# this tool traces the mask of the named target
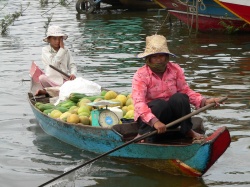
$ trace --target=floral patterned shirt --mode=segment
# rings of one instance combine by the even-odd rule
[[[158,76],[146,65],[138,69],[133,78],[132,85],[132,97],[134,104],[134,118],[135,122],[140,116],[143,122],[150,124],[149,123],[151,119],[156,118],[147,104],[148,103],[156,99],[163,99],[167,101],[171,96],[177,92],[187,94],[189,97],[190,103],[197,108],[199,108],[204,97],[200,94],[192,90],[188,85],[185,79],[185,76],[182,68],[177,64],[170,62],[168,62],[166,70],[162,76],[162,79]]]

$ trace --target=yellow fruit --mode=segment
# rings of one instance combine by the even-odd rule
[[[79,114],[77,112],[79,108],[80,107],[75,107],[72,109],[68,111],[73,114]]]
[[[67,122],[70,123],[75,123],[75,124],[80,122],[80,119],[78,115],[76,114],[72,114],[67,117]]]
[[[123,115],[124,116],[128,111],[128,106],[124,106],[122,107]]]
[[[90,103],[91,101],[90,100],[86,98],[82,98],[77,104],[80,108],[81,105],[87,104],[85,103]]]
[[[54,110],[50,112],[52,113],[49,114],[50,117],[55,118],[60,118],[60,117],[62,114],[62,112],[58,110]]]
[[[109,91],[105,94],[104,99],[107,100],[115,99],[116,98],[118,94],[114,91],[111,90]]]
[[[82,103],[78,105],[80,106],[78,107],[87,106],[90,111],[92,110],[92,106],[91,106],[86,103]]]
[[[111,104],[108,106],[113,107],[117,106],[122,107],[123,106],[120,100],[114,99],[112,99],[109,101],[116,102],[115,104]]]
[[[127,97],[124,95],[121,94],[117,95],[117,97],[115,99],[120,101],[124,107],[125,103],[126,105]]]
[[[80,122],[81,123],[85,125],[90,125],[90,121],[89,117],[85,116],[79,116]]]
[[[130,94],[127,95],[127,99],[131,98],[132,96],[131,92]]]
[[[75,109],[71,112],[78,115],[78,111],[80,107],[79,107]]]
[[[134,110],[134,106],[132,104],[126,107],[128,108],[126,109],[130,110]]]
[[[61,120],[63,121],[67,121],[67,117],[72,114],[69,112],[64,112],[60,117]]]
[[[97,98],[92,102],[97,102],[102,100],[102,98]]]
[[[134,119],[134,110],[130,110],[125,114],[124,118],[129,119]]]
[[[87,98],[83,98],[78,102],[90,103],[91,101],[91,100]]]
[[[128,106],[132,104],[133,104],[133,102],[132,98],[128,98],[126,102],[126,106]]]
[[[77,115],[79,116],[88,116],[89,118],[90,114],[91,113],[86,112],[82,112]]]
[[[79,108],[77,112],[79,114],[85,112],[89,114],[90,114],[90,111],[88,106],[87,105],[83,105],[80,107]]]
[[[75,109],[79,107],[75,106],[71,106],[68,111],[71,112]]]

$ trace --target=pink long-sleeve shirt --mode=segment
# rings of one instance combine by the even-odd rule
[[[200,94],[192,90],[188,85],[185,79],[184,73],[181,67],[177,64],[170,62],[168,62],[166,70],[161,78],[151,71],[151,69],[146,65],[138,69],[133,78],[132,85],[132,97],[134,104],[134,118],[135,122],[140,116],[145,123],[149,123],[155,117],[151,110],[148,106],[147,103],[156,99],[163,99],[167,101],[174,94],[178,92],[186,94],[189,96],[190,102],[193,105],[197,108],[199,108],[204,97]]]

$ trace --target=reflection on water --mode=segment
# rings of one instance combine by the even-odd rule
[[[103,157],[97,161],[85,166],[78,170],[52,183],[61,186],[65,184],[69,185],[69,184],[73,183],[77,186],[82,186],[79,184],[84,184],[84,186],[98,186],[107,187],[115,185],[118,186],[161,186],[166,183],[169,186],[177,186],[184,187],[188,186],[201,187],[206,187],[202,178],[193,178],[189,177],[175,176],[153,170],[144,166],[131,164],[130,163],[107,157]],[[37,126],[32,126],[27,129],[32,132],[37,136],[33,143],[44,156],[32,159],[33,162],[42,163],[46,163],[48,167],[44,172],[54,175],[61,175],[63,170],[66,171],[73,169],[77,166],[83,164],[99,155],[97,155],[86,151],[83,151],[63,143],[56,139],[46,134]],[[48,160],[45,158],[47,157],[51,158]]]
[[[166,35],[169,41],[169,49],[179,57],[170,59],[181,65],[185,70],[188,82],[192,88],[206,96],[228,96],[228,101],[218,109],[212,108],[200,114],[204,121],[208,134],[222,126],[228,126],[233,142],[225,153],[205,175],[202,179],[197,179],[171,176],[140,166],[122,162],[106,157],[81,170],[77,174],[77,178],[73,180],[76,186],[137,186],[226,186],[231,184],[243,187],[250,185],[250,164],[247,160],[249,156],[249,142],[250,131],[249,127],[250,115],[250,47],[249,34],[234,35],[212,34],[201,34],[189,37],[188,31],[184,25],[174,21],[171,28],[168,20],[163,24],[168,14],[164,11],[130,12],[122,10],[118,11],[106,11],[91,15],[77,15],[73,3],[67,7],[57,6],[53,9],[51,4],[41,7],[36,0],[22,1],[22,3],[32,2],[26,12],[12,25],[8,36],[0,36],[0,49],[1,62],[0,73],[1,81],[0,90],[1,116],[0,120],[1,130],[0,140],[1,144],[0,153],[0,182],[5,186],[36,186],[43,183],[69,169],[96,156],[91,153],[72,147],[45,134],[39,126],[30,122],[34,117],[27,102],[26,93],[29,88],[29,82],[21,82],[22,79],[29,79],[28,73],[30,65],[33,60],[42,66],[41,61],[41,48],[46,44],[42,42],[45,31],[43,27],[48,17],[53,13],[52,23],[63,26],[69,36],[65,43],[71,50],[79,68],[78,76],[94,81],[107,88],[123,92],[131,92],[131,79],[137,68],[143,65],[144,61],[135,57],[145,46],[145,36],[156,33]],[[20,8],[20,2],[12,0],[0,1],[0,9],[4,3],[8,3],[8,7],[0,12],[0,19],[7,13]]]

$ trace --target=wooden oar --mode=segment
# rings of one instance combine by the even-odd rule
[[[128,145],[139,141],[151,136],[158,133],[156,129],[155,131],[149,132],[139,137],[129,141],[113,149],[86,162],[66,172],[61,175],[50,180],[39,186],[40,187],[42,187],[64,176],[74,171],[99,159],[105,156],[122,148]],[[194,111],[191,113],[176,120],[166,125],[166,128],[168,128],[189,118],[201,112],[206,110],[211,107],[215,106],[216,103],[212,103],[212,104],[207,105],[199,109]],[[225,102],[223,101],[227,100],[227,97],[221,99],[220,98],[219,103]]]
[[[49,65],[51,68],[57,71],[68,78],[70,78],[70,76],[64,72],[60,70],[52,65]]]

